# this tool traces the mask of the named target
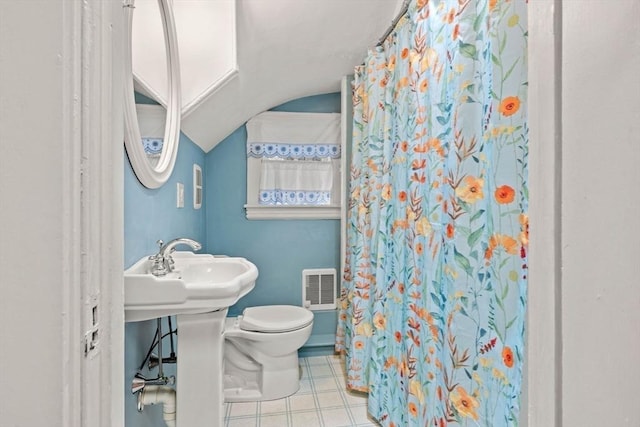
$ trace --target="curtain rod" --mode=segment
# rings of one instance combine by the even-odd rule
[[[377,46],[381,46],[387,38],[395,28],[397,24],[403,16],[407,13],[409,6],[410,0],[404,0],[402,5],[400,11],[389,27],[385,32],[376,45]]]

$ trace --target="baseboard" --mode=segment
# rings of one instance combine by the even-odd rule
[[[335,349],[333,345],[329,346],[306,347],[302,347],[298,352],[298,356],[301,357],[326,356],[335,354]]]
[[[299,351],[298,353],[300,357],[304,357],[326,355],[334,354],[335,338],[335,334],[316,334],[311,336],[305,344]]]

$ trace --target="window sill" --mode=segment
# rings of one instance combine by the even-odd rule
[[[339,205],[323,206],[273,206],[251,205],[245,205],[247,219],[251,220],[272,219],[340,219],[340,213],[341,209]]]

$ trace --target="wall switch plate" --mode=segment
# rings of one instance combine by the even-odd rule
[[[183,184],[179,182],[177,184],[177,205],[176,203],[177,208],[184,208],[184,184]]]

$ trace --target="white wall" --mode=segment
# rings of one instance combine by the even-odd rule
[[[12,426],[62,425],[64,380],[61,373],[63,358],[61,341],[63,324],[61,296],[64,262],[62,227],[64,215],[62,188],[63,175],[61,154],[64,142],[62,98],[64,78],[59,55],[63,48],[61,1],[42,1],[14,2],[0,1],[0,300],[0,421]],[[40,398],[28,405],[28,396]]]
[[[637,192],[640,187],[640,2],[636,0],[564,0],[562,4],[562,161],[561,217],[562,397],[562,420],[564,426],[640,426],[638,387],[640,376],[640,199]]]
[[[0,425],[15,427],[48,426],[59,427],[100,426],[123,426],[122,392],[123,388],[122,215],[122,59],[122,5],[117,1],[90,0],[82,2],[59,0],[0,1]],[[91,352],[85,352],[85,335],[94,322],[99,332]],[[94,306],[98,316],[91,315]]]

